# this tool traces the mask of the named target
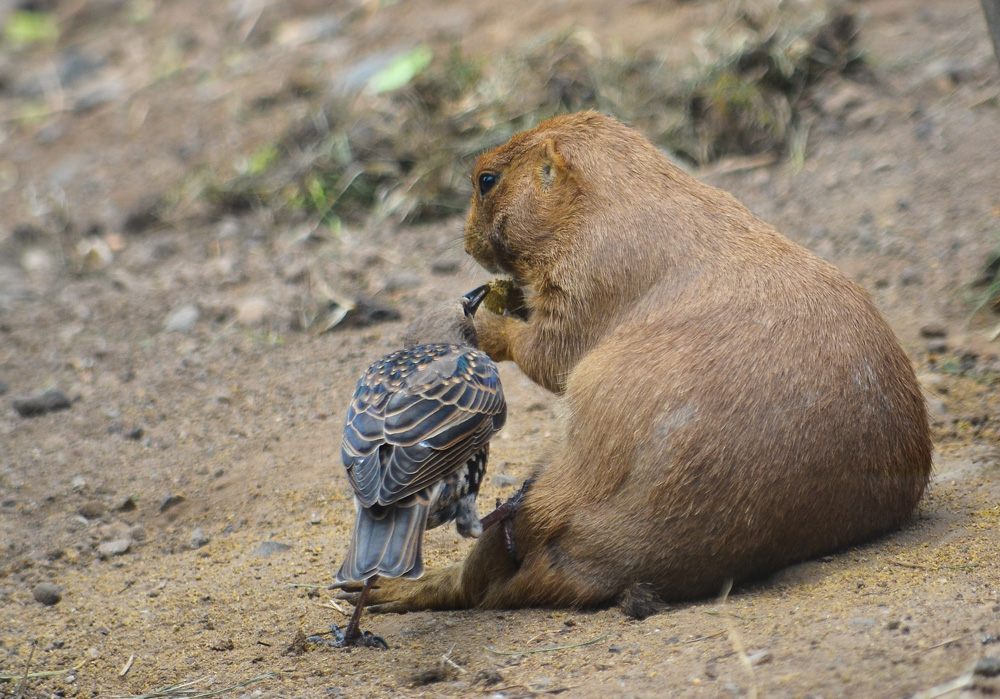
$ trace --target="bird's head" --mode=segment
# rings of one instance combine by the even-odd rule
[[[407,348],[425,344],[446,343],[477,347],[478,341],[474,320],[476,311],[489,292],[489,285],[483,285],[457,299],[450,300],[430,310],[413,321],[409,326],[404,337],[404,347]]]

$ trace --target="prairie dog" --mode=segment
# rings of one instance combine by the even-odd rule
[[[433,572],[417,583],[391,584],[372,593],[388,609],[589,605],[625,600],[677,600],[718,593],[727,579],[738,582],[869,538],[902,524],[914,510],[929,478],[932,452],[924,401],[909,360],[867,293],[831,265],[781,235],[729,195],[683,173],[637,131],[594,111],[552,118],[480,157],[473,174],[474,193],[464,235],[466,251],[488,270],[508,274],[526,293],[528,320],[482,312],[476,319],[480,345],[495,361],[512,360],[535,382],[564,396],[567,414],[551,460],[540,465],[513,521],[519,564],[507,556],[498,531],[487,530],[463,563]]]

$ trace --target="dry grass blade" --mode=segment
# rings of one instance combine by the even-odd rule
[[[28,658],[25,664],[25,668],[21,680],[18,685],[15,695],[15,699],[22,699],[24,695],[24,692],[27,686],[28,676],[35,649],[35,645],[32,645]]]
[[[935,686],[925,690],[920,691],[912,695],[909,699],[937,699],[958,692],[971,686],[974,681],[973,673],[967,673],[954,679]]]
[[[518,656],[531,654],[551,652],[577,648],[595,644],[607,639],[609,634],[605,633],[600,636],[590,640],[574,644],[559,645],[536,649],[529,649],[517,651],[501,651],[488,646],[484,646],[484,650],[498,655],[507,656]]]
[[[888,558],[887,561],[891,564],[907,568],[921,570],[933,570],[930,566],[915,563],[911,563],[897,559],[893,558]]]
[[[0,682],[7,682],[20,681],[24,678],[30,679],[34,679],[58,676],[78,670],[84,666],[86,658],[72,667],[59,670],[52,670],[23,673],[8,673],[0,672]]]
[[[180,697],[186,699],[201,699],[220,695],[230,691],[243,688],[268,678],[275,677],[277,673],[269,672],[246,680],[240,683],[222,688],[203,692],[196,690],[194,686],[205,681],[207,677],[183,682],[172,685],[140,695],[128,696],[116,696],[111,699],[155,699],[175,697]]]
[[[748,691],[748,698],[755,699],[758,697],[758,686],[752,662],[746,652],[742,637],[737,628],[734,621],[727,615],[723,615],[723,619],[727,627],[731,644],[749,676],[750,682],[750,687]],[[732,581],[730,578],[726,583],[720,596],[719,603],[720,607],[724,607],[732,587]]]

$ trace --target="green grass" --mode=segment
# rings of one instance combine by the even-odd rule
[[[809,127],[809,91],[819,82],[859,70],[864,65],[856,44],[857,26],[852,14],[833,8],[823,16],[792,21],[780,13],[762,18],[730,17],[742,38],[734,48],[709,47],[714,58],[702,64],[669,68],[659,56],[647,52],[615,53],[596,49],[590,39],[573,31],[540,37],[509,52],[487,56],[466,54],[456,45],[435,52],[423,45],[393,62],[360,94],[318,105],[312,115],[275,142],[244,158],[235,176],[205,187],[205,197],[222,210],[270,207],[280,215],[304,218],[336,230],[344,223],[391,218],[408,221],[433,220],[465,211],[470,191],[467,178],[477,154],[503,143],[514,133],[555,114],[594,107],[632,123],[678,159],[698,167],[725,157],[777,153],[800,167],[806,156]]]

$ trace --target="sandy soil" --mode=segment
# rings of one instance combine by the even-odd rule
[[[424,302],[466,291],[488,277],[460,253],[460,218],[420,227],[347,228],[338,239],[308,240],[262,211],[216,221],[184,199],[184,183],[203,167],[225,172],[305,114],[313,96],[371,51],[458,40],[481,53],[576,23],[603,45],[652,46],[682,61],[719,15],[721,2],[633,2],[611,13],[599,0],[559,3],[379,2],[237,2],[69,0],[43,3],[62,19],[62,38],[50,48],[0,53],[0,441],[0,676],[78,668],[26,683],[0,680],[0,696],[130,697],[189,680],[204,692],[256,680],[226,696],[298,697],[459,696],[910,696],[962,677],[983,657],[1000,655],[1000,491],[997,345],[989,339],[1000,319],[988,310],[973,315],[975,282],[1000,244],[1000,75],[976,0],[868,0],[861,34],[876,80],[832,83],[821,90],[804,163],[698,173],[737,196],[796,240],[841,266],[871,291],[907,348],[928,391],[936,441],[935,477],[914,521],[897,533],[734,590],[728,601],[685,604],[637,623],[613,609],[484,611],[370,617],[366,625],[390,641],[389,652],[285,651],[299,631],[315,633],[345,619],[327,588],[348,540],[351,508],[338,454],[343,413],[357,376],[375,357],[397,346],[405,322]],[[496,444],[482,502],[511,494],[556,427],[557,401],[508,366],[502,367],[511,420]],[[403,321],[318,334],[300,329],[323,284],[341,293],[373,296],[401,311]],[[58,387],[72,402],[67,410],[21,418],[11,399]],[[428,566],[459,559],[469,547],[453,530],[428,534]],[[180,192],[182,217],[148,226],[150,206],[168,191]],[[998,680],[976,675],[961,692],[973,697],[1000,691]],[[62,599],[51,606],[35,600],[40,582],[58,585]],[[187,305],[198,311],[188,325],[175,313]]]

